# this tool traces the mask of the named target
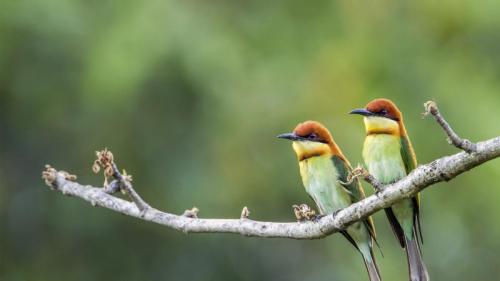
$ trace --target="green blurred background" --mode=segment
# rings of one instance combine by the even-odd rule
[[[442,131],[432,119],[421,119],[424,101],[436,99],[443,113],[459,133],[475,141],[499,135],[500,101],[500,2],[496,1],[297,1],[126,1],[0,0],[0,280],[368,280],[360,257],[340,234],[316,241],[247,238],[228,234],[186,234],[124,216],[50,191],[39,177],[45,163],[77,174],[82,184],[102,185],[102,177],[91,173],[94,151],[108,146],[114,153],[118,165],[134,175],[135,187],[151,205],[177,214],[197,205],[201,217],[237,218],[243,206],[249,206],[253,220],[294,221],[291,204],[311,203],[301,185],[296,159],[289,143],[274,138],[277,134],[290,131],[299,121],[314,119],[325,123],[353,164],[360,163],[364,132],[361,118],[346,113],[378,96],[392,98],[400,107],[421,164],[458,151],[447,144]],[[423,192],[424,256],[433,280],[493,280],[499,277],[500,223],[499,187],[500,167],[498,160],[486,164],[447,183],[435,185]],[[382,212],[374,215],[385,258],[378,257],[384,280],[406,280],[406,259],[391,232]]]

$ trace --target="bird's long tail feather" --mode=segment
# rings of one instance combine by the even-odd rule
[[[373,250],[370,249],[371,256],[370,258],[364,257],[364,261],[366,268],[367,269],[370,281],[379,281],[383,280],[381,278],[379,269],[376,263],[374,253],[373,255]]]
[[[429,276],[425,265],[423,262],[419,244],[418,240],[416,233],[412,239],[405,237],[406,250],[409,268],[410,281],[430,281]]]

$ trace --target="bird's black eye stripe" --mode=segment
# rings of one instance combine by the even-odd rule
[[[375,113],[375,115],[382,117],[388,118],[395,121],[399,121],[399,118],[393,117],[388,115],[390,114],[388,113],[387,109],[384,108]]]
[[[317,135],[314,133],[312,133],[308,135],[307,138],[310,139],[317,139]]]
[[[320,138],[316,133],[312,133],[304,137],[305,140],[313,141],[314,142],[327,143],[327,141],[323,139],[320,139]]]

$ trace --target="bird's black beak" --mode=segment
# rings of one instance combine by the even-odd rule
[[[281,134],[277,136],[279,138],[286,139],[290,140],[295,141],[301,140],[302,138],[293,133],[283,133],[285,134]]]
[[[375,115],[371,112],[363,108],[361,109],[355,109],[349,112],[349,114],[356,114],[364,116],[371,116]]]

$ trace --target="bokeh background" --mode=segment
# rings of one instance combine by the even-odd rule
[[[228,234],[185,234],[125,216],[50,191],[39,177],[45,163],[77,174],[81,183],[100,185],[103,177],[91,174],[94,151],[107,147],[113,151],[118,164],[134,176],[135,188],[154,206],[177,214],[196,205],[202,217],[238,218],[242,207],[248,205],[255,220],[294,221],[291,205],[304,202],[312,205],[301,185],[296,159],[289,143],[275,138],[277,134],[290,131],[299,121],[314,119],[325,123],[353,164],[360,163],[364,133],[361,118],[346,113],[377,97],[391,97],[402,109],[420,164],[458,151],[447,144],[442,131],[432,119],[421,119],[424,101],[436,99],[443,113],[459,133],[475,141],[497,136],[500,130],[500,1],[322,1],[129,1],[0,0],[0,280],[368,280],[359,254],[339,235],[316,241],[247,238]],[[433,280],[493,280],[499,277],[500,225],[500,163],[496,159],[447,183],[435,185],[423,192],[424,256]],[[374,215],[385,258],[378,257],[384,280],[406,280],[406,258],[394,239],[382,212]]]

